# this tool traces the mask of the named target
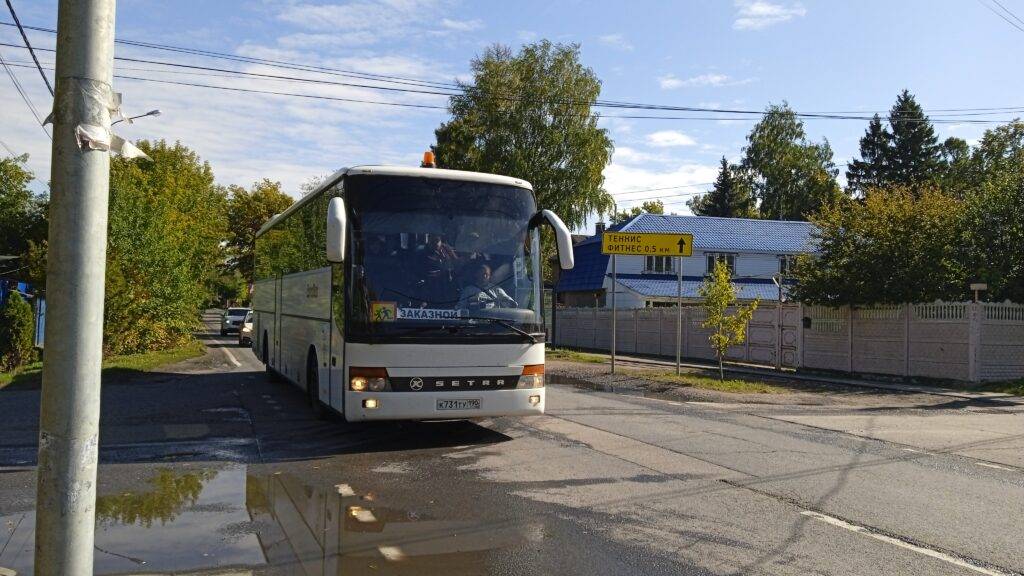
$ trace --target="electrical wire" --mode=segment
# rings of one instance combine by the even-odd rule
[[[6,145],[8,144],[1,139],[0,140],[0,146],[1,146],[8,152],[11,157],[16,157],[18,156],[13,150],[10,146]]]
[[[636,193],[658,191],[668,190],[691,187],[699,187],[713,185],[715,182],[709,182],[707,183],[697,183],[664,187],[655,188],[637,189],[613,193],[612,196],[618,196]]]
[[[448,98],[461,95],[460,92],[405,88],[346,82],[339,82],[319,79],[251,72],[172,62],[116,56],[115,60],[197,70],[218,72],[258,78],[350,87],[393,92],[441,96]],[[587,103],[575,101],[551,101],[552,103],[569,104],[582,104],[602,108],[661,111],[679,111],[748,116],[755,121],[771,113],[760,110],[723,109],[700,107],[617,102],[598,100],[593,103]],[[698,116],[631,115],[603,114],[607,118],[676,120],[709,120],[713,121],[731,119],[723,116]],[[811,119],[854,120],[860,121],[871,120],[870,116],[858,114],[809,113],[793,112],[797,118]],[[943,123],[975,123],[984,124],[1005,122],[1008,120],[975,120],[963,118],[943,118],[931,120],[927,118],[903,118],[904,121]],[[0,46],[6,46],[24,49],[22,46],[0,42]],[[989,111],[965,115],[988,115],[999,112]],[[517,101],[523,99],[500,95],[499,98]],[[1004,109],[1024,111],[1024,107]],[[55,50],[41,48],[40,50],[53,51]]]
[[[1,54],[0,55],[0,63],[7,73],[19,94],[27,106],[48,139],[52,140],[51,136],[43,124],[43,120],[27,94],[24,90],[13,71]]]
[[[982,0],[977,0],[980,4],[1018,30],[1024,33],[1024,27],[1018,24],[996,9]],[[1007,10],[1014,18],[1018,18],[1017,17]]]
[[[40,74],[52,98],[54,91],[38,60],[29,40],[12,4],[11,0],[5,0],[10,12],[10,13],[22,37],[26,47],[30,53]]]
[[[992,0],[995,4],[999,6],[1003,11],[1009,15],[1020,24],[1024,25],[1024,21],[1010,10],[998,0]]]
[[[411,85],[432,86],[442,88],[461,89],[458,84],[452,83],[436,82],[400,76],[379,74],[301,63],[236,55],[194,48],[130,40],[122,39],[115,39],[115,43],[129,46],[201,56],[245,63],[259,64],[295,70],[303,70],[364,79],[376,79],[396,83],[407,83]],[[31,26],[24,27],[36,31],[57,34],[56,30],[50,28]],[[0,25],[14,26],[13,23],[0,21]]]

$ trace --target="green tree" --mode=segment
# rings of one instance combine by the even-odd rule
[[[106,352],[117,354],[159,349],[181,345],[188,340],[197,324],[199,308],[209,299],[208,275],[222,259],[221,243],[227,235],[224,191],[215,185],[211,168],[192,151],[179,143],[170,145],[163,141],[152,143],[141,141],[138,145],[153,161],[147,162],[114,158],[111,163],[111,173],[104,337]]]
[[[869,123],[866,133],[860,140],[860,159],[855,159],[850,162],[846,174],[847,178],[848,192],[854,194],[864,195],[871,189],[881,187],[887,184],[889,147],[892,136],[883,126],[879,115],[875,114]]]
[[[451,97],[449,104],[451,119],[435,130],[437,163],[440,167],[503,174],[524,179],[533,184],[540,206],[557,212],[570,228],[580,227],[592,213],[611,213],[613,200],[603,187],[603,170],[612,157],[613,145],[605,129],[599,128],[591,109],[600,94],[601,85],[593,71],[580,63],[578,45],[553,44],[547,40],[525,46],[515,55],[509,47],[494,45],[471,62],[473,82],[460,85],[459,94]]]
[[[987,131],[972,155],[965,183],[967,244],[966,251],[969,258],[970,279],[986,282],[990,286],[987,295],[992,300],[1008,299],[1024,304],[1024,186],[1024,123],[1018,120]]]
[[[942,148],[939,144],[932,125],[912,94],[906,88],[897,98],[896,102],[890,111],[888,119],[891,137],[886,157],[885,184],[910,186],[938,182],[942,166]]]
[[[612,225],[622,224],[643,213],[654,214],[664,214],[664,203],[658,199],[651,201],[645,201],[639,206],[634,206],[629,209],[625,209],[615,212],[610,218]]]
[[[284,211],[293,203],[293,199],[282,191],[280,182],[264,179],[253,184],[250,190],[237,186],[230,186],[227,208],[227,224],[229,233],[228,244],[229,257],[228,262],[228,269],[238,271],[247,283],[252,283],[255,257],[255,238],[258,231],[271,217]]]
[[[742,218],[751,218],[757,216],[755,202],[748,185],[737,173],[737,168],[730,165],[724,156],[721,160],[720,169],[712,190],[706,194],[696,196],[687,203],[693,213],[697,215]]]
[[[967,273],[962,239],[964,234],[962,203],[933,187],[913,189],[898,187],[890,189],[876,189],[861,202],[846,201],[827,206],[811,220],[815,225],[814,239],[817,249],[816,256],[800,258],[795,270],[797,283],[793,290],[794,297],[805,302],[834,306],[931,301],[937,299],[957,299],[966,296]]]
[[[701,326],[712,330],[709,339],[711,347],[716,353],[719,369],[720,379],[724,380],[723,359],[729,348],[742,343],[746,340],[746,332],[747,326],[759,304],[757,299],[746,305],[737,304],[736,290],[732,282],[730,270],[724,262],[717,262],[711,274],[704,281],[699,289],[699,294],[703,298],[702,307],[706,316]],[[728,313],[731,306],[734,313]]]
[[[39,243],[46,238],[46,198],[33,193],[29,187],[35,176],[25,166],[29,156],[23,155],[18,157],[0,158],[0,255],[23,255],[31,242]]]
[[[32,308],[17,292],[13,291],[0,311],[0,371],[8,371],[16,369],[33,361],[34,357],[33,343],[34,339],[34,316]]]
[[[812,214],[843,196],[842,192],[835,179],[838,172],[833,163],[832,150],[827,140],[819,144],[808,141],[803,124],[785,102],[781,105],[769,105],[762,120],[756,124],[748,136],[741,167],[752,183],[754,192],[759,201],[759,211],[763,218],[785,220],[805,220]]]
[[[948,193],[957,198],[963,199],[970,194],[970,184],[968,180],[971,170],[972,149],[965,140],[955,137],[949,137],[942,143],[942,160],[941,187]]]

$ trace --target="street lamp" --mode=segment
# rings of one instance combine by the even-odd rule
[[[161,111],[159,109],[155,109],[143,114],[131,117],[118,119],[110,124],[112,125],[127,120],[130,124],[134,120],[140,118],[150,116],[157,116],[161,115]]]

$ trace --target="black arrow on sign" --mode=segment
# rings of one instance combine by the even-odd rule
[[[679,253],[684,255],[685,251],[686,243],[686,239],[684,238],[680,238],[678,242],[679,249]]]

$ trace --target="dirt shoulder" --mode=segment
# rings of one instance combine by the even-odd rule
[[[625,393],[635,393],[679,401],[786,406],[828,406],[862,408],[918,408],[939,407],[950,404],[951,398],[920,393],[879,390],[831,383],[790,379],[782,375],[775,377],[727,374],[727,378],[742,380],[757,388],[764,387],[762,392],[725,391],[673,381],[674,369],[629,362],[618,362],[616,375],[610,374],[608,364],[589,361],[572,361],[560,359],[549,359],[546,366],[549,382],[575,385]],[[706,379],[717,379],[717,372],[684,368],[683,373]]]

